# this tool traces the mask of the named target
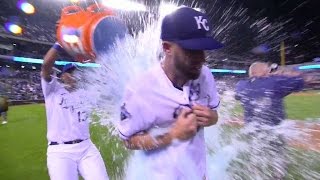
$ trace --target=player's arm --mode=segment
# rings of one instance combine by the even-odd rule
[[[53,68],[56,60],[58,58],[59,52],[59,48],[61,48],[61,46],[60,45],[56,43],[46,54],[44,57],[44,61],[42,65],[41,72],[41,76],[48,82],[52,81],[51,80],[51,76],[53,72]]]
[[[274,74],[279,75],[285,76],[294,80],[295,80],[294,83],[302,83],[298,81],[295,79],[302,78],[305,84],[317,84],[319,80],[316,76],[308,73],[305,73],[288,69],[282,69],[284,70],[279,73],[277,70]]]
[[[170,133],[166,133],[166,134],[154,137],[153,137],[148,133],[144,133],[142,134],[138,134],[131,137],[127,140],[124,141],[125,146],[129,149],[134,150],[150,150],[159,148],[167,146],[171,143],[173,139],[173,135]]]
[[[270,74],[277,75],[291,77],[296,77],[301,75],[303,73],[290,69],[286,68],[282,68],[280,67],[279,69],[274,72],[273,72]]]
[[[290,94],[291,93],[301,91],[305,86],[305,81],[303,77],[301,76],[285,76],[281,75],[283,76],[277,76],[273,78],[275,78],[278,85],[276,87],[278,90],[281,95],[282,93],[282,96],[286,96]]]
[[[306,73],[302,75],[302,76],[304,80],[305,84],[310,85],[316,85],[320,84],[320,77],[316,76],[317,75],[311,74]]]
[[[169,132],[164,134],[153,137],[152,135],[148,133],[138,134],[132,136],[126,140],[124,140],[125,145],[128,149],[137,150],[151,150],[165,147],[169,145],[175,140],[186,140],[192,137],[196,134],[197,130],[197,125],[196,118],[195,114],[191,113],[193,111],[184,109],[178,117],[176,121],[169,131]]]

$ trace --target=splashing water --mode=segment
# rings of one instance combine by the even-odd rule
[[[236,104],[234,98],[234,92],[230,91],[226,91],[222,97],[222,106],[219,111],[220,120],[217,126],[213,126],[206,129],[205,133],[208,152],[207,160],[209,177],[212,179],[250,179],[254,180],[259,179],[282,179],[285,177],[288,179],[319,179],[320,175],[319,166],[320,158],[319,149],[314,151],[299,149],[291,143],[304,143],[310,146],[315,142],[310,141],[310,132],[315,131],[320,132],[318,128],[314,130],[306,128],[302,131],[301,127],[294,121],[288,119],[278,126],[274,127],[253,124],[240,128],[240,126],[231,126],[224,124],[237,115],[230,113]],[[314,126],[319,125],[319,120],[307,125]],[[319,137],[317,137],[317,141],[319,144]]]
[[[250,179],[254,180],[265,179],[280,179],[285,176],[289,179],[320,179],[319,165],[320,159],[320,152],[301,150],[295,146],[290,146],[285,142],[302,142],[306,141],[308,130],[303,131],[292,121],[286,121],[276,127],[271,127],[254,125],[242,127],[225,125],[227,122],[235,117],[241,119],[239,115],[231,113],[237,104],[233,98],[234,94],[232,91],[227,91],[221,96],[222,102],[219,111],[220,118],[218,124],[205,129],[205,136],[207,147],[207,169],[208,175],[207,179]],[[159,62],[160,42],[160,22],[162,14],[159,19],[154,19],[144,30],[133,37],[129,36],[116,42],[114,50],[107,54],[99,57],[97,61],[101,66],[101,68],[88,69],[79,74],[79,78],[84,80],[83,86],[85,87],[87,93],[88,109],[92,109],[99,118],[97,123],[110,127],[111,135],[117,136],[113,129],[115,124],[120,118],[120,104],[126,83]],[[212,32],[216,36],[221,36],[224,42],[228,41],[227,37],[228,29],[234,28],[237,24],[227,20],[233,12],[240,17],[243,17],[242,21],[246,23],[245,9],[237,9],[233,6],[224,12],[220,22]],[[145,167],[149,165],[144,163],[144,157],[139,152],[129,158],[126,167],[126,177],[132,177],[129,179],[144,179],[146,176]],[[260,35],[257,38],[259,42],[270,30],[276,28],[264,19],[257,22],[251,26],[262,26]],[[270,36],[275,37],[275,34],[270,34],[267,38],[263,38],[266,42]],[[221,57],[221,52],[216,56],[213,54],[209,57]],[[122,155],[114,153],[114,158]],[[311,125],[319,124],[318,120]],[[124,176],[119,175],[119,179]],[[268,24],[264,26],[261,24]]]

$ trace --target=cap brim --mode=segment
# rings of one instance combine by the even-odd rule
[[[67,65],[63,68],[62,73],[67,72],[73,71],[73,70],[77,69],[77,66],[74,64],[72,64],[68,65],[70,64]]]
[[[205,38],[201,38],[193,39],[183,40],[173,41],[176,43],[180,46],[185,49],[196,50],[211,50],[218,49],[223,47],[223,44],[222,44],[211,37],[207,37]]]

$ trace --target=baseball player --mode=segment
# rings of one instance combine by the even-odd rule
[[[8,102],[8,101],[7,97],[3,96],[0,96],[0,117],[2,117],[2,124],[7,124],[8,121],[7,120]]]
[[[47,158],[47,164],[50,178],[53,180],[78,180],[78,172],[85,180],[107,180],[108,178],[105,165],[101,156],[97,148],[90,140],[89,126],[90,112],[84,108],[83,96],[85,96],[84,90],[78,89],[76,80],[73,78],[73,74],[76,70],[76,66],[73,64],[69,64],[65,65],[59,78],[55,77],[52,69],[59,53],[64,50],[62,48],[57,42],[47,53],[44,58],[44,62],[42,66],[41,77],[41,83],[45,101],[47,120],[47,137],[48,141]]]
[[[118,125],[119,135],[125,142],[127,148],[141,150],[146,157],[143,163],[148,165],[143,176],[147,179],[165,179],[169,180],[186,179],[204,179],[206,176],[206,157],[204,135],[204,127],[215,125],[218,119],[218,115],[216,110],[219,104],[219,100],[213,76],[208,68],[204,66],[205,60],[204,50],[213,50],[221,47],[222,45],[207,35],[210,29],[206,15],[191,8],[183,7],[165,17],[162,23],[161,34],[162,44],[165,56],[163,61],[137,79],[128,84],[124,99],[124,103],[121,109],[121,120]]]

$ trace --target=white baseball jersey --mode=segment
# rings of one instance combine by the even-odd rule
[[[121,120],[118,125],[119,134],[121,138],[126,139],[140,132],[145,131],[151,133],[152,135],[162,133],[171,127],[182,108],[190,108],[195,103],[207,106],[213,109],[217,108],[219,104],[219,100],[213,76],[208,68],[204,66],[201,71],[200,77],[196,80],[189,81],[184,85],[182,90],[176,89],[168,78],[159,64],[156,67],[128,85],[124,98],[124,103],[121,109]],[[181,142],[176,142],[165,148],[144,152],[146,157],[143,163],[148,164],[145,173],[149,173],[153,179],[202,179],[206,173],[206,153],[204,135],[204,129],[200,128],[195,136],[189,140]]]
[[[65,142],[80,139],[84,140],[90,138],[89,129],[89,114],[87,113],[83,102],[85,94],[80,90],[71,93],[64,88],[62,83],[59,83],[56,78],[52,78],[52,82],[47,82],[42,77],[41,83],[45,101],[47,120],[47,138],[49,142]]]

